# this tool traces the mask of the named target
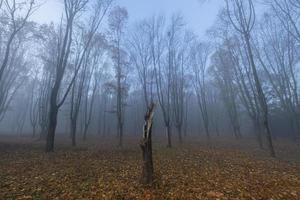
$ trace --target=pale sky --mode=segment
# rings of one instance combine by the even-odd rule
[[[150,17],[155,14],[165,14],[169,16],[173,13],[180,13],[183,15],[188,27],[200,35],[204,35],[206,30],[212,25],[216,18],[218,11],[222,5],[223,0],[210,0],[202,3],[198,0],[118,0],[116,4],[127,8],[129,15],[129,24],[143,18]],[[59,21],[62,14],[62,0],[44,0],[47,2],[31,17],[36,21],[43,23],[48,23],[52,21],[57,22]]]

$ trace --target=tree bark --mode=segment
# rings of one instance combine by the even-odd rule
[[[51,104],[50,111],[49,120],[49,124],[47,137],[46,144],[46,152],[53,152],[54,150],[54,141],[56,128],[57,124],[58,108],[56,105],[56,104]],[[54,102],[56,103],[56,101]],[[51,103],[53,103],[52,101]]]
[[[166,126],[166,127],[167,140],[168,140],[167,146],[168,148],[172,148],[171,132],[171,128],[169,124],[167,125]]]
[[[153,182],[154,169],[153,167],[152,148],[152,135],[153,117],[154,113],[155,105],[153,102],[149,107],[147,112],[145,116],[145,124],[143,128],[143,137],[140,146],[142,150],[143,161],[142,172],[141,182],[144,184],[152,184]]]

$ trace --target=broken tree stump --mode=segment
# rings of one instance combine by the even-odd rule
[[[144,118],[145,122],[143,129],[143,137],[141,141],[140,146],[142,150],[143,161],[142,172],[141,182],[144,184],[152,184],[153,180],[154,171],[153,167],[152,150],[152,132],[153,120],[155,105],[154,103],[150,103],[152,104],[149,106]]]

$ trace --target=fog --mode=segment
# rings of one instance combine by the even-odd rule
[[[295,170],[291,176],[295,176],[299,183],[299,172],[300,116],[299,77],[300,57],[300,0],[276,0],[272,1],[232,0],[189,1],[175,0],[41,0],[0,0],[0,145],[3,157],[19,152],[25,156],[36,155],[55,155],[58,159],[62,158],[59,152],[69,152],[72,157],[89,155],[92,161],[95,155],[102,156],[112,155],[107,162],[112,162],[123,151],[126,162],[141,149],[143,163],[137,164],[142,170],[142,177],[133,190],[137,199],[145,199],[144,192],[136,189],[141,185],[152,185],[150,199],[163,198],[162,192],[167,198],[193,199],[197,196],[210,199],[295,199],[300,198],[300,185],[293,187],[286,185],[282,191],[274,184],[267,189],[276,193],[256,193],[254,188],[247,190],[250,196],[238,197],[235,192],[226,193],[224,188],[218,190],[212,186],[208,189],[201,188],[203,193],[188,192],[192,187],[189,175],[186,195],[177,193],[174,185],[174,196],[155,189],[154,183],[164,180],[159,167],[167,157],[172,162],[185,157],[184,152],[198,152],[191,159],[195,164],[198,156],[208,159],[209,166],[222,162],[222,157],[232,159],[232,152],[238,155],[236,159],[254,159],[246,163],[266,162],[259,167],[263,168],[274,162],[280,173],[284,173],[277,163],[286,162],[283,167],[290,167],[287,163],[293,163]],[[39,198],[85,199],[82,192],[76,197],[74,191],[69,191],[69,198],[45,190],[47,195],[32,194],[33,188],[19,194]],[[131,199],[129,193],[122,191],[116,195],[108,193],[114,190],[112,186],[101,193],[103,199]],[[30,157],[39,163],[54,162],[47,157]],[[13,189],[7,186],[0,198],[9,199],[8,195]],[[95,194],[87,192],[87,199],[102,199]],[[20,159],[17,157],[2,163],[8,164]],[[268,169],[262,176],[271,176],[272,170]],[[91,165],[106,168],[100,162]],[[233,165],[243,161],[229,161]],[[16,192],[12,199],[19,197]],[[130,166],[123,163],[122,168]],[[39,165],[36,173],[43,167]],[[238,170],[245,170],[242,165]],[[64,161],[72,165],[72,161]]]

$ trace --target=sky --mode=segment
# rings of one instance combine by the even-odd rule
[[[205,35],[206,30],[213,24],[216,18],[218,11],[222,5],[223,0],[211,0],[202,2],[198,0],[117,0],[116,4],[127,8],[129,15],[129,24],[133,23],[141,19],[153,16],[155,14],[165,14],[169,16],[173,13],[180,13],[183,15],[188,28],[194,31],[200,35]],[[62,15],[63,9],[62,0],[45,0],[45,2],[35,14],[32,17],[33,20],[41,23],[59,22],[60,18]]]

